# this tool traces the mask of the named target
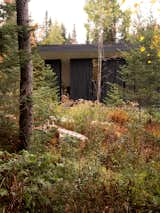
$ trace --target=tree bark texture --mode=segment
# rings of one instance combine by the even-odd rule
[[[28,147],[31,138],[32,132],[32,66],[31,53],[30,36],[29,25],[28,4],[28,0],[16,0],[17,19],[18,35],[19,52],[20,72],[20,101],[19,99],[20,105],[20,109],[19,128],[20,150],[25,149]]]

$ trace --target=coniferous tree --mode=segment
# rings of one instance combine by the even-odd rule
[[[17,41],[15,21],[16,17],[15,16],[15,5],[10,3],[0,4],[0,18],[1,22],[0,29],[0,103],[1,107],[0,114],[0,138],[2,135],[2,139],[0,139],[0,144],[3,143],[2,146],[8,144],[11,138],[17,136],[17,130],[18,128],[17,123],[19,111],[18,109],[19,87],[19,69],[17,57],[18,56],[17,47]]]
[[[90,28],[89,21],[88,19],[86,25],[85,23],[86,33],[86,42],[84,43],[89,44],[90,44]]]
[[[66,44],[72,44],[72,40],[71,35],[69,32],[68,35],[67,39]]]
[[[77,44],[77,38],[76,27],[74,23],[73,28],[71,39],[72,43],[71,41],[72,44]]]
[[[68,43],[67,42],[66,29],[64,25],[65,24],[61,24],[61,26],[62,36],[64,40],[64,44]]]
[[[0,17],[2,25],[0,27],[0,33],[1,37],[0,42],[1,57],[0,70],[1,81],[0,88],[0,97],[3,104],[2,104],[0,116],[0,121],[3,127],[0,132],[0,135],[2,132],[3,138],[1,141],[3,145],[11,148],[12,144],[12,141],[17,142],[18,125],[19,111],[19,89],[20,75],[19,71],[18,48],[17,34],[16,17],[16,9],[14,1],[5,1],[0,7],[1,12]],[[15,143],[14,147],[16,150],[18,146],[16,147],[17,143]]]
[[[43,125],[50,115],[54,115],[55,106],[58,104],[59,96],[59,90],[57,78],[56,74],[53,69],[49,66],[46,66],[44,61],[39,55],[36,49],[33,52],[33,73],[34,77],[33,86],[33,103],[34,121],[34,125],[36,126]]]
[[[52,25],[52,20],[50,16],[48,24],[49,28],[49,30]]]
[[[49,45],[56,44],[64,44],[65,42],[64,34],[63,30],[61,26],[61,24],[60,24],[56,21],[53,23],[52,23],[49,29],[48,34],[46,38],[42,39],[41,43],[44,44],[51,44]]]
[[[159,43],[158,39],[160,35],[160,27],[152,23],[148,23],[148,25],[144,27],[144,25],[137,33],[137,34],[132,37],[132,43],[134,47],[129,52],[124,54],[126,61],[126,66],[122,68],[121,74],[122,78],[125,82],[126,86],[125,91],[125,98],[128,100],[138,102],[140,106],[151,107],[155,106],[160,104],[160,93],[159,89],[160,81],[160,74],[159,70],[160,64],[160,54]]]
[[[108,95],[104,98],[103,102],[108,105],[117,106],[122,106],[120,105],[124,104],[123,97],[124,99],[123,94],[121,88],[120,89],[119,85],[115,84],[108,84],[110,85],[110,89],[107,94]]]
[[[45,38],[46,38],[48,34],[48,29],[49,31],[48,27],[48,23],[49,25],[48,20],[48,11],[46,11],[45,14],[44,24],[45,32]]]
[[[18,142],[18,129],[19,107],[19,93],[20,71],[20,67],[18,51],[17,31],[16,22],[16,9],[15,4],[7,4],[9,3],[0,5],[0,11],[1,9],[0,18],[1,22],[0,31],[0,87],[0,102],[1,107],[0,114],[0,147],[3,146],[12,148],[12,144],[14,141],[14,151],[21,147]],[[32,51],[34,82],[33,94],[34,100],[34,116],[36,120],[37,115],[45,120],[49,113],[53,112],[54,107],[50,107],[48,110],[48,106],[54,105],[57,99],[57,93],[56,76],[50,67],[45,67],[44,61],[40,57],[36,51]],[[22,51],[22,56],[25,60],[26,55]],[[35,44],[32,44],[33,49],[37,50]],[[47,99],[46,103],[41,100],[45,100]]]
[[[44,22],[43,27],[43,32],[44,30],[43,34],[44,32],[43,39],[46,39],[47,38],[50,31],[51,25],[52,27],[52,21],[51,16],[49,19],[48,11],[46,11],[45,14]]]

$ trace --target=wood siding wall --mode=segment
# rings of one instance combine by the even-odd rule
[[[71,90],[70,97],[75,100],[77,99],[81,99],[92,100],[93,96],[92,91],[92,69],[93,71],[92,59],[74,59],[70,61],[71,80],[71,86],[70,84]]]

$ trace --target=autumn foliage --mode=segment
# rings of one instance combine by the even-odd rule
[[[127,112],[123,110],[119,109],[115,109],[117,110],[114,110],[110,112],[109,112],[108,116],[109,120],[113,121],[114,122],[118,123],[122,125],[126,123],[129,119],[129,116]]]
[[[88,139],[85,143],[82,141],[67,135],[62,138],[55,128],[51,128],[48,132],[36,129],[34,133],[34,141],[32,142],[30,151],[25,151],[19,154],[10,154],[6,152],[0,152],[0,180],[1,184],[0,195],[0,208],[8,212],[23,212],[26,208],[28,211],[51,212],[125,212],[146,212],[154,210],[159,212],[160,208],[159,198],[160,180],[159,171],[160,173],[160,149],[159,142],[160,138],[159,131],[160,124],[149,114],[144,110],[140,112],[136,107],[126,106],[122,108],[106,107],[106,105],[85,101],[82,103],[76,103],[70,108],[63,105],[59,105],[55,114],[54,122],[58,126],[84,134]]]

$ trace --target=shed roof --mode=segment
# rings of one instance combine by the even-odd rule
[[[84,58],[97,58],[98,56],[98,47],[97,45],[87,44],[69,44],[67,45],[44,45],[38,46],[38,49],[41,56],[45,59],[72,59],[79,58],[77,59]],[[120,43],[116,43],[114,44],[108,44],[104,45],[104,56],[107,57],[113,57],[121,54],[122,51],[126,51],[129,50],[129,46],[128,44]]]

